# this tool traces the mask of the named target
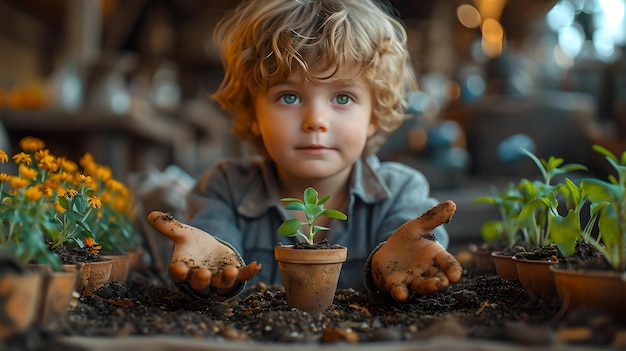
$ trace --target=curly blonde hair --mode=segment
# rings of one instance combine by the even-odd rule
[[[225,74],[220,87],[213,97],[223,109],[235,115],[233,129],[236,136],[251,143],[262,155],[267,155],[262,139],[250,130],[255,118],[252,101],[255,92],[266,91],[274,81],[288,77],[293,72],[301,73],[307,80],[320,81],[330,78],[334,74],[322,76],[319,72],[336,72],[343,67],[358,67],[360,77],[370,85],[374,102],[372,119],[378,130],[368,139],[364,152],[365,156],[374,153],[392,131],[400,125],[405,117],[406,95],[418,87],[407,48],[407,33],[402,23],[382,9],[374,0],[246,0],[223,17],[215,29],[215,39],[220,47]]]

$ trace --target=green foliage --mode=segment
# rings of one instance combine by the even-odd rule
[[[528,150],[521,149],[532,160],[541,172],[542,180],[521,179],[517,185],[511,184],[495,196],[479,197],[476,202],[490,204],[497,207],[500,213],[500,219],[487,221],[483,224],[481,232],[483,239],[487,241],[500,240],[506,243],[510,246],[521,239],[532,246],[538,247],[547,245],[552,242],[550,235],[550,213],[557,211],[559,197],[565,196],[567,204],[571,204],[574,200],[569,198],[570,192],[567,183],[560,183],[552,184],[554,177],[570,172],[588,170],[584,165],[576,164],[564,164],[564,159],[551,156],[546,160],[539,158]]]
[[[50,249],[67,245],[85,247],[95,253],[104,247],[111,252],[120,252],[137,244],[140,237],[134,230],[133,225],[135,210],[132,195],[128,189],[112,177],[110,169],[95,162],[91,154],[87,153],[80,159],[80,165],[63,157],[51,154],[43,141],[32,137],[26,137],[19,142],[23,151],[11,157],[19,169],[15,176],[0,172],[0,250],[8,252],[16,257],[22,263],[34,262],[48,264],[55,270],[61,270],[61,261]],[[5,163],[10,159],[4,150],[0,150],[0,162]]]
[[[323,226],[315,225],[315,221],[321,217],[328,217],[342,220],[346,220],[347,216],[342,212],[337,210],[324,208],[324,203],[331,198],[328,194],[319,199],[318,193],[313,187],[309,187],[304,190],[303,200],[295,198],[282,198],[280,201],[287,202],[286,209],[294,211],[304,211],[308,222],[302,222],[296,218],[290,219],[282,223],[278,229],[278,233],[285,236],[290,237],[300,236],[306,240],[309,244],[313,244],[314,235],[321,230],[329,230],[329,228]],[[304,226],[308,226],[308,235],[303,233],[300,229]]]
[[[594,245],[602,254],[615,270],[622,271],[626,268],[626,254],[625,250],[626,232],[626,151],[622,152],[620,159],[609,150],[598,145],[594,145],[592,149],[604,156],[615,171],[617,176],[611,175],[605,180],[594,178],[582,179],[581,184],[583,193],[590,203],[591,217],[598,220],[599,233],[597,237],[588,236],[586,240]]]

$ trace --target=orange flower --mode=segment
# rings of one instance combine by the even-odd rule
[[[20,140],[19,145],[21,149],[27,152],[33,152],[41,150],[45,147],[45,143],[40,139],[31,136],[27,136]]]
[[[88,205],[89,206],[96,209],[101,208],[102,204],[101,201],[94,196],[91,197],[87,199]]]
[[[12,158],[16,164],[22,164],[31,165],[32,161],[31,155],[24,152],[20,152],[20,153],[14,155]]]
[[[31,168],[24,164],[19,165],[19,173],[22,178],[28,179],[32,179],[36,177],[38,172],[35,169]]]
[[[0,150],[0,163],[6,163],[8,160],[8,155],[4,150]]]
[[[35,202],[42,198],[44,194],[42,190],[38,187],[34,186],[27,188],[24,193],[25,197],[31,201]]]
[[[10,181],[11,185],[14,189],[17,189],[25,187],[31,182],[28,180],[16,177],[12,177]]]

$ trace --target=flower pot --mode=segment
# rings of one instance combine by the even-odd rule
[[[130,265],[130,256],[123,254],[117,254],[113,255],[104,255],[101,257],[113,260],[111,271],[109,278],[109,281],[125,282],[128,276]]]
[[[493,255],[492,257],[492,252],[488,251],[483,251],[475,249],[476,250],[472,250],[472,254],[474,262],[477,268],[478,266],[479,271],[487,275],[495,275],[496,273],[495,265]]]
[[[312,313],[322,312],[332,304],[337,286],[340,271],[347,256],[347,248],[343,247],[336,249],[295,249],[291,246],[276,246],[274,252],[275,258],[278,262],[285,290],[288,306]]]
[[[503,254],[500,250],[492,253],[494,261],[495,268],[497,275],[504,279],[509,280],[518,280],[517,266],[515,260],[514,262],[512,256]]]
[[[32,325],[37,319],[40,303],[41,289],[43,282],[43,273],[32,271],[27,272],[3,274],[0,278],[0,340],[25,330]]]
[[[76,290],[83,295],[92,295],[94,291],[102,286],[109,281],[110,276],[113,263],[113,259],[105,259],[104,261],[96,262],[79,263],[75,265],[68,265],[64,264],[63,268],[67,270],[80,270],[76,286]]]
[[[43,273],[44,278],[42,288],[41,305],[38,318],[43,324],[47,324],[67,314],[70,302],[77,283],[77,279],[79,274],[79,270],[66,270],[59,272],[52,271],[48,265],[42,264],[29,264],[28,266]]]
[[[558,315],[562,316],[569,310],[581,307],[585,307],[604,312],[621,322],[626,322],[626,305],[624,302],[626,298],[626,293],[622,279],[622,273],[611,271],[600,271],[567,269],[556,266],[551,266],[550,269],[553,273],[557,292],[562,304],[561,310]]]
[[[144,263],[143,262],[144,248],[140,247],[136,249],[127,250],[126,254],[129,258],[129,272],[135,271],[141,269]]]
[[[556,289],[553,274],[549,267],[559,262],[527,259],[522,259],[515,257],[512,258],[516,263],[517,274],[521,285],[525,290],[534,292],[540,296],[547,297],[556,296]]]

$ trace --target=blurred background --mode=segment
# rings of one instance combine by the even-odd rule
[[[381,159],[401,161],[423,171],[430,180],[434,196],[456,200],[459,210],[449,229],[454,244],[478,239],[480,223],[494,213],[473,203],[473,199],[513,180],[538,174],[535,165],[518,151],[521,146],[544,158],[552,155],[590,166],[590,172],[604,176],[608,170],[607,163],[590,149],[596,143],[620,153],[626,148],[626,0],[391,0],[404,19],[421,90],[408,97],[410,117],[379,151]],[[130,183],[148,211],[154,209],[184,211],[184,195],[196,176],[222,157],[237,156],[249,152],[230,136],[230,119],[209,98],[221,80],[222,71],[211,33],[218,19],[238,0],[19,0],[0,0],[0,148],[12,154],[22,136],[31,135],[44,139],[53,153],[76,159],[88,150],[99,163],[110,165],[115,176]]]

